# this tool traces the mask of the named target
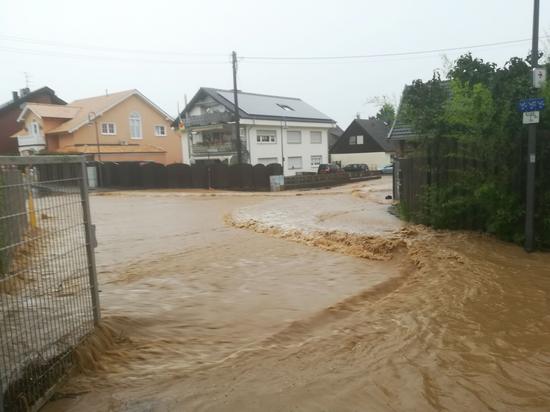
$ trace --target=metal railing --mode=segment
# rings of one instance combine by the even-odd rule
[[[72,351],[94,328],[99,319],[99,304],[94,252],[93,228],[91,223],[85,162],[81,156],[33,156],[29,157],[0,157],[0,412],[36,410],[46,401],[59,381],[72,368]]]
[[[200,115],[190,116],[184,120],[185,125],[187,128],[191,127],[212,125],[213,124],[234,122],[234,115],[229,112],[220,112],[218,113],[208,113]]]

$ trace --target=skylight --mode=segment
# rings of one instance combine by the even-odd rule
[[[295,110],[291,107],[287,105],[283,104],[276,104],[284,110],[287,111],[293,111]]]

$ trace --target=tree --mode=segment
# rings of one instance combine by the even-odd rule
[[[375,117],[378,119],[383,121],[390,125],[392,124],[395,118],[396,112],[395,108],[392,104],[388,102],[384,102],[382,106],[377,113]]]

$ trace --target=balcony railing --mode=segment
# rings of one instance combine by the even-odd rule
[[[228,112],[221,112],[217,113],[209,113],[201,115],[190,116],[184,120],[185,126],[189,128],[190,127],[205,126],[222,123],[226,123],[234,121],[233,113]]]
[[[226,142],[228,143],[216,144],[210,144],[196,143],[192,144],[192,150],[194,155],[215,155],[237,153],[237,146],[235,142]]]
[[[236,154],[238,149],[236,141],[232,140],[232,141],[214,144],[215,143],[193,143],[191,147],[194,156],[221,155]],[[247,153],[247,144],[245,140],[241,139],[242,144],[241,149],[243,153]]]

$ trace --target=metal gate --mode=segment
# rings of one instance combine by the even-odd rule
[[[52,395],[55,385],[71,370],[73,350],[94,328],[99,319],[99,304],[94,252],[94,231],[91,223],[85,159],[80,156],[33,156],[29,157],[0,157],[0,412],[36,410]]]

